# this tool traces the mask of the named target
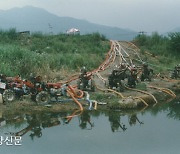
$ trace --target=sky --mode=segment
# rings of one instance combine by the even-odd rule
[[[59,16],[66,16],[73,17],[79,19],[84,19],[90,22],[99,24],[104,25],[122,28],[129,29],[137,31],[144,31],[150,33],[156,31],[162,33],[169,31],[175,28],[180,27],[180,22],[179,18],[180,12],[180,0],[0,0],[0,10],[5,10],[10,9],[14,7],[21,7],[29,5],[45,9],[50,12]]]

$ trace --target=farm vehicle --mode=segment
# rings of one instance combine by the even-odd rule
[[[38,104],[42,104],[42,105],[46,104],[50,102],[54,99],[55,102],[62,102],[64,97],[65,97],[66,100],[68,96],[69,97],[72,97],[73,100],[77,98],[79,99],[83,97],[84,93],[75,86],[74,87],[68,84],[56,83],[46,83],[45,86],[45,88],[37,94],[35,100]]]
[[[0,75],[0,92],[2,95],[3,101],[4,103],[11,102],[17,99],[18,100],[22,99],[23,97],[28,95],[32,97],[31,98],[32,100],[37,102],[37,104],[46,104],[50,102],[53,97],[57,102],[63,96],[70,96],[72,93],[76,98],[80,98],[83,96],[83,92],[75,87],[73,87],[67,84],[55,83],[48,83],[42,82],[42,78],[40,76],[34,77],[32,77],[28,80],[23,80],[19,77],[21,76],[13,77],[7,77],[4,75]]]
[[[6,77],[5,75],[1,75],[0,78],[1,82],[0,83],[0,91],[2,95],[4,103],[5,102],[11,102],[15,100],[16,99],[20,99],[25,95],[31,95],[33,99],[39,92],[41,92],[44,88],[45,87],[44,83],[41,82],[41,77],[39,76],[35,77],[33,81],[29,80],[22,80],[20,76],[14,77]]]

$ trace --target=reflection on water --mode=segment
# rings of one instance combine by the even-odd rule
[[[66,132],[67,125],[69,125],[73,128],[69,128],[71,131],[71,133],[78,133],[80,136],[83,131],[88,131],[87,134],[91,134],[90,132],[97,128],[97,134],[94,136],[101,138],[102,133],[109,134],[107,129],[104,128],[109,127],[112,134],[126,133],[126,136],[129,132],[131,134],[133,130],[137,132],[137,128],[141,129],[141,133],[143,133],[142,127],[147,126],[153,128],[147,128],[147,130],[152,129],[156,127],[155,125],[153,126],[149,125],[151,119],[155,121],[157,115],[161,120],[161,116],[166,116],[165,122],[168,122],[168,119],[172,119],[178,122],[180,119],[180,101],[176,101],[167,104],[161,105],[140,111],[136,110],[124,111],[85,111],[82,113],[77,110],[71,113],[69,112],[50,113],[32,114],[22,114],[14,116],[7,116],[2,114],[0,118],[0,134],[2,135],[21,136],[27,140],[29,139],[33,141],[44,136],[48,138],[48,134],[53,134],[58,132],[63,133],[62,131]],[[56,128],[56,132],[42,131],[45,130],[53,130],[49,128],[55,128],[58,127],[58,131]],[[157,121],[156,125],[161,122],[162,121]],[[65,127],[65,129],[59,129]],[[80,131],[77,131],[77,127]],[[145,131],[144,134],[148,134]],[[85,144],[84,148],[87,146]]]
[[[174,103],[173,102],[170,106],[169,104],[168,110],[168,114],[166,115],[170,118],[173,118],[179,120],[180,120],[180,100],[178,103],[178,101]]]
[[[1,118],[1,127],[4,127],[9,124],[17,128],[17,124],[18,122],[20,127],[20,124],[25,122],[26,123],[26,127],[16,132],[6,132],[5,134],[7,135],[22,136],[28,133],[29,131],[30,135],[29,135],[32,140],[36,137],[39,138],[43,136],[42,131],[43,129],[53,127],[59,125],[66,125],[70,123],[73,118],[78,117],[78,121],[77,125],[78,125],[80,129],[87,130],[92,130],[94,126],[95,126],[93,121],[91,120],[91,116],[96,117],[102,116],[103,112],[93,111],[95,112],[89,111],[85,111],[78,115],[74,114],[80,111],[75,111],[71,114],[70,114],[66,112],[52,113],[31,114],[26,114],[13,117],[12,116],[9,120],[8,117]],[[125,131],[127,130],[127,128],[123,122],[121,122],[122,113],[118,111],[107,111],[109,112],[104,112],[108,118],[109,122],[112,132],[120,132],[120,130]],[[137,114],[133,113],[134,114],[123,115],[123,117],[126,116],[128,117],[128,122],[130,126],[136,125],[137,123],[139,124],[143,124],[143,122],[139,120]]]
[[[91,118],[89,113],[86,111],[82,114],[81,115],[79,121],[79,127],[82,129],[86,129],[90,130],[94,127],[94,123],[91,122]],[[88,127],[89,124],[89,129]]]
[[[7,117],[3,117],[3,115],[1,115],[0,122],[0,128],[4,127],[11,125],[17,128],[17,122],[19,126],[23,123],[25,122],[27,126],[19,131],[15,132],[6,132],[7,135],[8,133],[12,135],[21,136],[25,135],[28,132],[30,132],[30,136],[32,140],[35,137],[40,138],[42,135],[42,129],[53,127],[61,124],[66,125],[70,123],[73,118],[78,117],[78,121],[80,121],[76,124],[82,129],[91,130],[95,125],[93,121],[91,120],[91,116],[96,117],[102,116],[102,114],[104,114],[109,117],[108,118],[109,122],[112,132],[117,132],[120,130],[125,131],[127,130],[127,126],[121,121],[121,117],[127,116],[128,123],[130,127],[137,124],[145,124],[142,120],[138,118],[137,114],[139,114],[139,111],[125,111],[127,112],[121,111],[108,111],[104,112],[94,111],[87,111],[81,112],[77,110],[72,113],[71,114],[66,112],[53,113],[53,112],[37,114],[26,114],[15,116]],[[180,102],[177,101],[166,105],[153,108],[145,110],[144,112],[149,112],[153,115],[157,115],[158,112],[166,112],[167,117],[172,118],[178,120],[180,120]]]

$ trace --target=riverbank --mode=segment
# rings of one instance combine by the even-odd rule
[[[25,38],[20,38],[17,35],[16,42],[12,47],[12,40],[9,40],[9,44],[5,42],[0,42],[4,45],[0,46],[2,49],[2,57],[6,57],[8,59],[2,59],[7,62],[7,60],[13,61],[13,66],[5,65],[6,63],[2,61],[1,69],[3,74],[4,73],[8,75],[20,74],[25,77],[29,78],[29,74],[33,72],[37,75],[42,75],[43,81],[45,82],[60,83],[60,85],[67,83],[72,86],[77,87],[77,83],[80,73],[77,73],[80,67],[85,66],[95,84],[96,90],[95,92],[89,92],[90,96],[90,100],[92,100],[92,108],[85,95],[80,101],[84,110],[91,109],[91,110],[96,109],[96,104],[98,110],[111,110],[132,109],[148,107],[175,98],[174,92],[179,92],[180,87],[179,80],[172,80],[167,78],[159,72],[156,67],[153,68],[154,72],[151,82],[141,82],[140,78],[143,68],[143,63],[146,62],[150,64],[154,63],[157,67],[161,62],[158,57],[148,56],[148,57],[136,46],[133,43],[125,41],[110,41],[110,49],[109,46],[109,41],[99,34],[91,34],[93,35],[75,36],[69,36],[63,35],[53,36],[33,35],[26,38],[28,42],[22,43]],[[30,99],[30,96],[23,95],[22,99],[5,105],[1,105],[1,111],[10,114],[21,112],[38,112],[53,111],[51,112],[78,110],[80,109],[73,101],[64,103],[56,102],[45,106],[41,105],[38,105]],[[114,86],[109,89],[109,76],[112,74],[113,70],[121,71],[123,70],[122,66],[125,66],[126,70],[126,75],[130,77],[133,69],[135,68],[138,73],[137,76],[138,82],[135,88],[127,88],[128,79],[119,81],[125,86],[124,92],[119,92]],[[73,99],[77,102],[75,94],[72,98],[67,97],[64,99]],[[42,42],[39,40],[43,40],[43,44],[39,44],[36,42]],[[72,76],[72,72],[76,72],[76,76]],[[19,69],[18,70],[14,70],[14,66]],[[108,53],[104,56],[108,49],[109,49]],[[14,59],[16,59],[17,63],[14,63]],[[58,89],[61,91],[62,86]],[[16,44],[19,48],[15,48]],[[78,58],[73,59],[74,56]],[[7,70],[10,70],[8,74]],[[71,45],[72,49],[69,45]]]
[[[90,99],[98,101],[97,102],[97,110],[125,110],[123,111],[130,110],[140,110],[144,108],[150,107],[154,105],[159,105],[170,101],[174,99],[178,99],[180,98],[179,94],[180,90],[180,81],[178,80],[169,81],[160,79],[153,79],[153,81],[148,83],[145,83],[147,88],[146,90],[134,89],[128,89],[121,93],[124,97],[125,98],[120,98],[120,96],[111,92],[103,92],[98,90],[95,92],[88,93],[90,94]],[[0,107],[0,113],[12,115],[22,113],[30,113],[51,112],[55,112],[72,111],[79,110],[79,107],[72,101],[64,102],[53,102],[46,105],[37,105],[37,103],[31,100],[29,95],[23,99],[24,100],[12,102],[8,104],[8,103],[5,105],[1,104]],[[167,90],[166,92],[161,89],[156,89],[148,87],[149,85],[156,87],[169,89],[173,91],[177,94],[176,98],[171,95],[171,93],[167,93]],[[82,105],[84,110],[89,110],[89,105],[87,101],[82,99],[81,101],[80,101]],[[148,92],[150,94],[143,94],[142,91],[144,92]],[[148,105],[148,106],[144,104],[143,99]],[[91,109],[94,110],[93,106]],[[137,99],[140,98],[142,99]]]

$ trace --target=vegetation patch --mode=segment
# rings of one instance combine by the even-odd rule
[[[26,34],[22,34],[18,33],[15,29],[10,29],[9,31],[5,31],[1,30],[0,33],[0,65],[1,73],[5,74],[8,76],[16,76],[18,73],[24,77],[28,77],[30,73],[34,73],[34,74],[43,76],[48,74],[54,76],[54,72],[57,72],[63,69],[73,72],[79,70],[80,67],[85,66],[90,70],[97,67],[104,59],[107,52],[110,48],[110,44],[108,40],[104,36],[97,33],[90,34],[84,35],[67,35],[63,34],[55,35],[47,35],[40,33],[34,33],[30,35]]]
[[[180,32],[170,33],[166,36],[159,35],[157,32],[155,32],[151,34],[153,35],[140,35],[136,37],[133,41],[139,48],[140,46],[142,56],[145,58],[148,63],[149,61],[150,66],[153,67],[156,72],[170,71],[170,70],[174,68],[174,66],[180,63],[179,58],[180,60]]]

